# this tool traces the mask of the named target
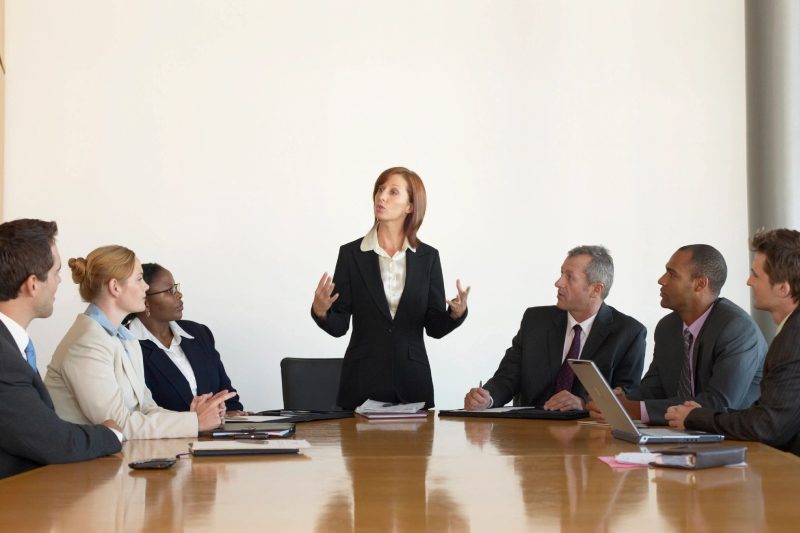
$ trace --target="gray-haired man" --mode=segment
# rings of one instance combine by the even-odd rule
[[[604,303],[613,282],[613,260],[603,246],[579,246],[569,251],[555,285],[558,290],[556,306],[529,307],[525,312],[519,329],[493,377],[482,387],[471,389],[465,396],[464,409],[479,409],[502,406],[514,398],[514,405],[542,407],[552,410],[583,409],[588,395],[565,361],[569,358],[592,359],[610,384],[626,390],[639,385],[643,367],[646,330],[641,323]]]

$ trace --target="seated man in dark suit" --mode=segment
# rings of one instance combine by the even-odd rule
[[[121,451],[122,434],[118,426],[111,420],[95,426],[71,424],[62,420],[55,413],[51,399],[38,373],[33,345],[25,329],[34,318],[46,318],[52,314],[56,291],[60,281],[60,257],[55,244],[56,223],[24,219],[0,224],[0,428],[0,479],[46,464],[81,461]]]
[[[655,331],[653,360],[638,389],[627,394],[617,391],[620,400],[632,418],[656,425],[666,425],[665,413],[668,407],[686,400],[694,400],[719,409],[746,407],[758,398],[763,363],[766,351],[766,343],[759,329],[748,313],[730,301],[719,296],[727,276],[727,266],[721,253],[710,245],[697,244],[680,247],[672,256],[666,266],[666,271],[658,281],[661,286],[661,306],[674,311],[659,321]],[[595,417],[603,417],[591,402],[590,410]]]
[[[800,311],[797,306],[800,301],[800,232],[786,228],[755,233],[751,243],[755,255],[747,284],[751,287],[754,307],[769,312],[779,328],[766,355],[759,399],[750,406],[741,410],[724,410],[698,401],[689,401],[669,408],[666,417],[670,425],[682,429],[686,428],[722,434],[731,439],[759,441],[800,456]]]
[[[612,386],[627,388],[638,387],[643,367],[646,330],[641,323],[604,303],[613,282],[613,262],[607,250],[600,246],[581,246],[570,250],[561,268],[561,275],[554,285],[558,288],[556,306],[531,307],[524,313],[519,331],[512,341],[494,375],[483,387],[473,388],[465,396],[464,409],[481,409],[501,406],[514,399],[514,405],[543,407],[550,410],[584,409],[587,394],[566,362],[568,358],[592,359]]]

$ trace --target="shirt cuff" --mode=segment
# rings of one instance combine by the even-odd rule
[[[490,394],[490,400],[489,404],[487,408],[488,409],[492,408],[494,404],[494,401]]]
[[[647,412],[646,405],[644,401],[640,401],[640,418],[641,422],[645,424],[649,424],[650,420],[650,418]]]
[[[118,439],[121,444],[124,440],[124,436],[123,433],[113,428],[109,428],[111,427],[107,428],[110,429],[115,435]]]

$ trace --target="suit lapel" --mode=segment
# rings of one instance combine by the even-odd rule
[[[567,320],[566,312],[557,308],[547,335],[547,348],[551,385],[563,363],[563,353],[566,330]]]
[[[145,398],[144,394],[145,386],[143,379],[143,369],[137,369],[137,365],[133,362],[134,346],[139,344],[137,340],[129,341],[122,341],[119,337],[115,337],[117,342],[120,342],[121,356],[123,371],[127,375],[135,396],[140,405],[144,406]],[[141,373],[137,370],[142,370]]]
[[[421,272],[423,265],[420,259],[420,249],[416,253],[408,249],[405,256],[406,260],[406,276],[405,283],[395,316],[395,318],[401,314],[401,310],[404,306],[404,302],[412,301],[411,295],[407,294],[410,288],[419,287],[418,279],[420,278]]]
[[[385,294],[381,278],[377,254],[373,251],[364,252],[357,248],[354,253],[357,265],[370,295],[381,312],[385,315],[388,320],[392,320]]]
[[[205,351],[195,336],[194,340],[183,337],[180,345],[184,352],[192,368],[196,381],[198,394],[202,391],[209,391],[213,393],[217,393],[216,384],[211,383],[209,372],[211,371],[210,365],[205,364]],[[181,375],[184,382],[186,378]],[[189,396],[189,404],[192,398]]]
[[[186,379],[180,371],[169,358],[167,354],[160,348],[156,346],[153,342],[148,340],[141,343],[144,357],[166,377],[169,384],[187,405],[191,405],[192,397],[191,390]],[[182,347],[186,340],[182,339]]]
[[[0,320],[0,338],[7,343],[5,349],[12,358],[16,356],[19,360],[18,363],[24,365],[25,371],[33,373],[33,378],[32,383],[44,402],[50,409],[54,408],[51,398],[46,388],[38,371],[34,371],[23,358],[16,342],[10,332]]]
[[[584,344],[583,348],[581,352],[580,359],[592,359],[592,357],[609,333],[612,319],[611,311],[606,304],[602,304],[599,310],[596,318],[591,328],[590,333]]]
[[[692,370],[694,383],[696,388],[701,385],[697,381],[697,376],[700,375],[699,368],[704,362],[699,359],[703,353],[704,335],[709,328],[709,324],[714,325],[713,319],[715,312],[719,308],[719,304],[725,299],[720,297],[713,303],[713,307],[706,319],[693,344],[691,357],[692,361]],[[680,321],[680,337],[682,340],[683,328],[683,322]],[[681,353],[684,354],[683,344],[681,340]]]
[[[11,333],[2,321],[0,321],[0,339],[4,341],[8,344],[7,350],[9,353],[20,354],[21,361],[25,361],[24,357],[19,350],[18,346]],[[26,361],[26,365],[30,368],[30,367]]]

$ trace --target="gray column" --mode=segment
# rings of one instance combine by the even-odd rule
[[[800,0],[745,0],[748,187],[749,228],[751,234],[762,228],[770,229],[781,227],[800,229]],[[774,334],[775,326],[767,313],[754,310],[753,314],[769,341]]]

